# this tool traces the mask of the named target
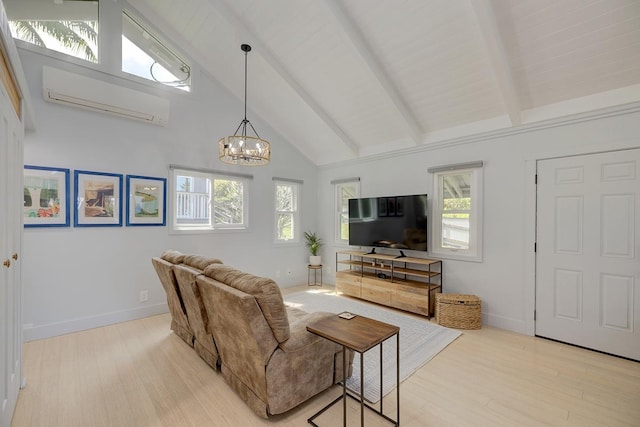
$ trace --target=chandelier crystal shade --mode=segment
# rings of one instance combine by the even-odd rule
[[[269,164],[271,151],[269,142],[260,138],[252,124],[246,117],[247,105],[247,55],[251,50],[251,46],[242,43],[241,49],[245,54],[245,82],[244,117],[234,134],[235,135],[223,137],[219,140],[219,157],[221,161],[229,164],[255,166]],[[247,136],[247,124],[255,136]],[[237,134],[241,131],[240,135]]]

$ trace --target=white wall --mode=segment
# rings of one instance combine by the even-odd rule
[[[527,132],[444,148],[417,150],[407,155],[373,159],[345,164],[322,167],[318,176],[319,200],[319,233],[323,236],[335,235],[333,218],[334,194],[329,181],[342,178],[361,177],[361,196],[381,196],[397,194],[433,193],[432,175],[427,172],[427,167],[484,160],[484,258],[482,263],[451,260],[444,260],[444,292],[475,294],[482,299],[483,321],[487,324],[523,333],[533,333],[534,284],[533,277],[533,239],[535,227],[535,189],[533,183],[536,159],[640,146],[640,112]],[[335,251],[345,247],[326,246],[323,252],[329,271],[329,280],[335,280]],[[412,252],[413,256],[426,257],[424,253]]]
[[[535,225],[532,167],[536,159],[640,146],[640,113],[632,113],[487,139],[469,144],[415,150],[405,156],[387,156],[316,168],[257,117],[250,116],[259,132],[273,143],[273,161],[269,166],[241,170],[254,173],[250,233],[219,233],[203,235],[168,235],[168,228],[145,227],[42,229],[24,230],[24,305],[25,338],[29,340],[148,315],[166,310],[164,293],[149,260],[166,248],[219,257],[227,263],[256,274],[274,278],[282,287],[306,282],[306,253],[302,246],[276,247],[273,243],[272,176],[304,179],[302,229],[316,229],[329,244],[322,250],[325,266],[325,282],[333,282],[335,249],[344,249],[332,244],[334,221],[333,179],[360,176],[362,196],[422,193],[432,194],[432,177],[426,172],[429,166],[484,160],[484,259],[481,263],[444,260],[444,291],[476,294],[482,299],[484,323],[524,333],[532,333],[533,305],[532,235]],[[34,102],[37,131],[25,137],[25,164],[166,177],[168,164],[225,169],[216,159],[216,140],[234,130],[241,118],[242,104],[215,82],[204,78],[195,80],[194,94],[166,93],[75,67],[28,51],[20,52]],[[41,98],[41,70],[44,63],[170,97],[171,117],[169,126],[163,128],[46,103]],[[149,303],[138,303],[139,290],[149,289]],[[291,268],[292,278],[283,274]]]
[[[150,260],[167,248],[221,258],[225,263],[256,274],[273,278],[284,287],[306,282],[307,253],[303,245],[276,247],[273,242],[273,176],[304,180],[301,217],[303,230],[315,228],[316,217],[315,208],[316,167],[296,151],[274,130],[249,112],[248,116],[261,135],[272,143],[273,160],[269,166],[246,168],[223,165],[217,158],[217,139],[235,130],[243,115],[243,103],[231,95],[216,82],[199,75],[194,76],[194,93],[188,94],[173,90],[161,90],[83,68],[26,50],[19,51],[33,100],[36,118],[36,131],[25,136],[25,164],[68,168],[72,170],[85,170],[168,178],[168,164],[253,173],[250,204],[250,232],[227,232],[193,235],[170,235],[168,227],[74,228],[29,228],[24,231],[23,262],[25,340],[31,340],[145,316],[166,311],[165,295]],[[166,128],[44,102],[41,94],[43,64],[105,80],[169,98],[171,103],[170,123]],[[139,303],[139,290],[149,289],[149,302]],[[285,275],[291,269],[292,276]]]

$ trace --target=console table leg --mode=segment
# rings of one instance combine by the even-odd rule
[[[363,357],[363,353],[360,353],[360,392],[361,414],[361,426],[363,427],[364,425],[364,374]]]
[[[347,361],[346,354],[347,348],[343,344],[343,382],[342,380],[343,386],[343,426],[346,427],[347,425],[347,409],[346,388],[346,381],[347,377],[346,366]]]
[[[396,358],[397,366],[397,377],[396,375],[397,382],[396,386],[397,392],[397,410],[396,425],[399,426],[400,424],[400,337],[399,333],[396,334],[397,340],[397,346],[396,344],[397,350]]]
[[[380,414],[384,413],[383,408],[383,359],[383,346],[384,342],[383,342],[381,343],[380,344],[380,394]]]

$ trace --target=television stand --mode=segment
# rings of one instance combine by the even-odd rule
[[[370,255],[372,254],[376,254],[376,249],[374,248],[373,247],[371,251],[366,253],[366,254]]]
[[[335,285],[338,292],[361,299],[426,316],[430,318],[435,312],[435,294],[443,291],[442,261],[437,259],[431,259],[408,257],[397,258],[392,255],[369,253],[361,251],[346,250],[336,252],[336,272]]]

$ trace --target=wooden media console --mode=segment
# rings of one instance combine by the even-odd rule
[[[352,250],[336,251],[336,290],[344,294],[369,301],[429,317],[435,313],[435,294],[442,291],[442,260],[410,257],[398,257],[393,255],[370,253]]]

